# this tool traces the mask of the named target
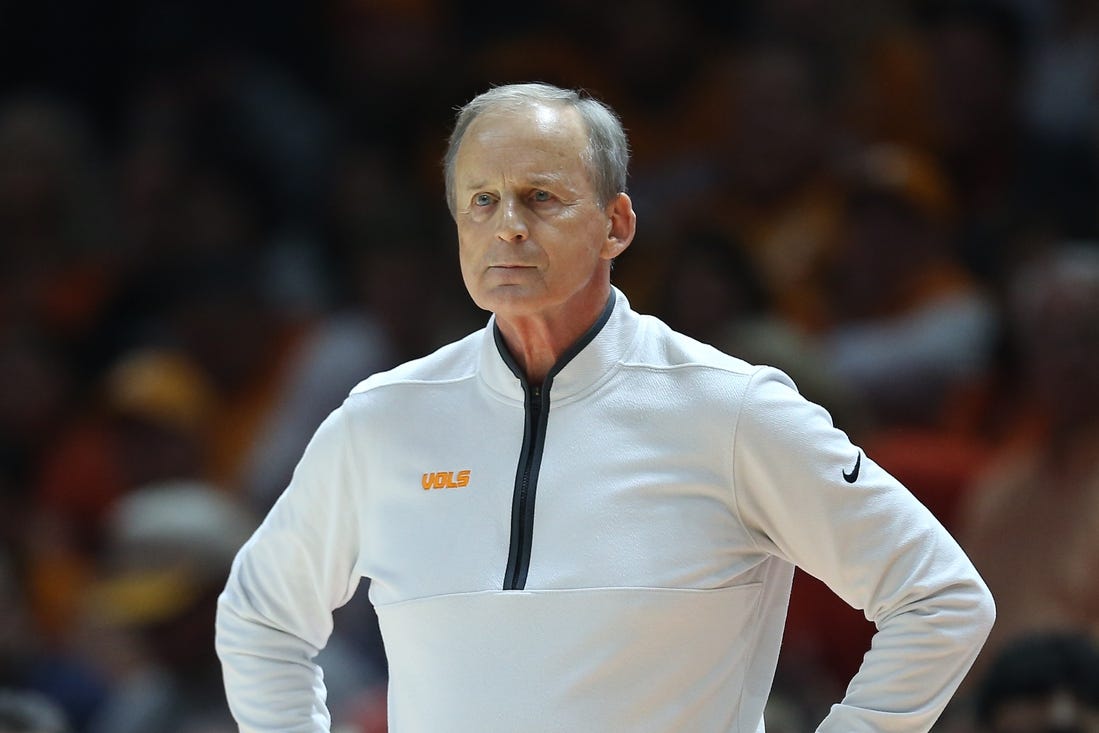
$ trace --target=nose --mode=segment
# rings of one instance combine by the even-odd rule
[[[511,243],[519,243],[525,241],[529,235],[528,229],[518,202],[513,198],[502,200],[498,208],[497,237],[503,241]]]

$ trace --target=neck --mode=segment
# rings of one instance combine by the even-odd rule
[[[542,383],[550,371],[566,351],[582,337],[598,320],[610,297],[609,286],[599,297],[585,299],[583,304],[575,304],[562,314],[544,314],[510,317],[497,314],[496,322],[507,348],[530,383]]]

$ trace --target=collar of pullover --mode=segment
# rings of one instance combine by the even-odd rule
[[[599,381],[618,363],[622,360],[633,341],[637,326],[635,318],[630,318],[630,306],[624,295],[614,287],[606,307],[593,326],[568,349],[551,369],[544,384],[551,387],[550,396],[556,402],[580,393]],[[520,401],[525,398],[524,379],[514,359],[505,346],[493,316],[489,322],[481,347],[480,370],[482,377],[491,388],[507,397]]]

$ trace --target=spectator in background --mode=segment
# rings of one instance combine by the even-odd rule
[[[25,592],[18,582],[17,568],[6,552],[0,551],[0,632],[0,731],[6,731],[3,723],[20,719],[28,720],[21,711],[35,710],[39,708],[30,697],[42,696],[61,709],[57,719],[66,719],[79,729],[103,699],[104,691],[103,680],[81,660],[70,644],[42,637],[26,602]]]
[[[208,476],[218,485],[232,491],[242,490],[243,478],[257,433],[276,407],[289,369],[306,332],[307,321],[285,315],[264,287],[264,280],[248,257],[238,253],[197,258],[183,263],[176,272],[166,272],[161,283],[170,293],[162,300],[159,327],[172,342],[192,357],[209,380],[214,393],[216,409],[210,419],[209,437],[211,446]]]
[[[203,477],[207,468],[206,434],[216,402],[208,377],[185,353],[174,350],[149,348],[126,353],[105,373],[89,413],[69,427],[42,463],[38,501],[66,520],[93,526],[108,512],[113,501],[136,486],[158,480]]]
[[[215,400],[205,374],[185,354],[164,349],[144,349],[125,354],[107,372],[83,410],[70,409],[69,421],[42,453],[28,484],[32,505],[24,540],[26,580],[37,623],[47,636],[64,637],[80,612],[77,600],[91,572],[92,557],[102,543],[105,520],[117,500],[140,485],[153,481],[202,477],[206,473],[207,431]]]
[[[844,247],[833,263],[829,301],[834,320],[830,329],[821,336],[825,363],[867,402],[881,424],[934,424],[951,389],[980,372],[986,361],[996,324],[994,306],[955,256],[956,202],[949,183],[933,158],[912,149],[891,145],[875,145],[855,156],[846,206]]]
[[[55,343],[39,330],[0,325],[0,551],[13,548],[25,531],[32,501],[31,480],[35,467],[52,447],[61,426],[71,418],[72,395],[79,380],[72,363]]]
[[[999,619],[976,669],[981,669],[1008,639],[1040,629],[1099,629],[1099,453],[1099,256],[1099,247],[1066,245],[1021,268],[1013,282],[1011,321],[1022,359],[1023,381],[1013,400],[1018,407],[1001,454],[966,494],[958,537],[987,581],[998,601]]]
[[[1093,127],[1099,116],[1099,6],[1086,0],[1053,0],[1038,5],[1043,12],[1032,26],[1035,32],[1031,62],[1023,76],[1024,108],[1028,122],[1038,132],[1054,140],[1069,142],[1085,142],[1094,135]]]
[[[959,251],[967,267],[990,286],[1002,283],[1015,266],[1046,240],[1096,236],[1097,169],[1094,149],[1078,140],[1064,140],[1035,132],[1023,114],[1023,78],[1028,51],[1025,31],[1019,15],[1006,3],[993,0],[931,0],[921,6],[931,83],[929,105],[935,129],[937,148],[955,188],[961,214]]]
[[[45,94],[0,98],[0,326],[33,326],[70,347],[78,347],[88,338],[108,288],[110,274],[98,266],[102,249],[109,243],[110,209],[105,196],[99,154],[91,133],[78,112],[61,99]]]
[[[61,710],[47,698],[32,692],[0,689],[0,733],[70,733],[70,729]]]
[[[209,640],[217,592],[227,576],[232,557],[254,526],[251,516],[226,495],[205,484],[189,482],[170,482],[140,487],[116,502],[108,520],[106,544],[100,560],[99,581],[89,589],[86,652],[112,683],[110,693],[88,729],[94,733],[206,733],[231,731],[223,693],[216,677],[217,663]]]
[[[822,326],[826,288],[823,276],[833,248],[842,205],[841,191],[832,169],[830,88],[811,53],[794,45],[770,40],[754,42],[727,54],[707,67],[685,103],[685,112],[693,121],[692,138],[697,140],[702,189],[687,189],[688,196],[677,200],[675,191],[658,199],[656,209],[670,205],[679,209],[684,221],[710,221],[746,252],[777,312],[803,330],[812,331]]]
[[[230,733],[236,730],[229,715],[211,638],[217,596],[223,586],[233,557],[257,524],[253,516],[236,498],[204,482],[170,481],[141,486],[115,503],[107,524],[106,542],[99,559],[98,579],[88,591],[84,652],[110,682],[110,693],[87,729],[92,733]],[[338,717],[361,701],[360,695],[376,690],[377,672],[359,659],[339,637],[321,654],[332,675],[328,681],[333,709]]]
[[[987,673],[980,682],[975,701],[978,733],[1099,733],[1099,644],[1092,635],[1066,632],[1026,635],[1012,641],[995,656]]]

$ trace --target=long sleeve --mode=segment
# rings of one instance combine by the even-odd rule
[[[785,374],[763,367],[752,376],[734,437],[734,487],[740,515],[760,550],[783,558],[824,581],[832,590],[878,626],[871,647],[844,698],[818,727],[819,733],[878,733],[928,731],[941,713],[980,650],[994,619],[993,599],[969,559],[940,523],[901,485],[834,428],[825,410],[801,398]]]
[[[229,705],[242,733],[316,733],[330,730],[322,672],[313,660],[332,632],[332,610],[349,601],[357,586],[359,541],[353,489],[357,483],[348,453],[350,449],[344,405],[328,417],[311,440],[288,487],[255,533],[239,552],[226,587],[219,599],[215,644],[221,660]]]

